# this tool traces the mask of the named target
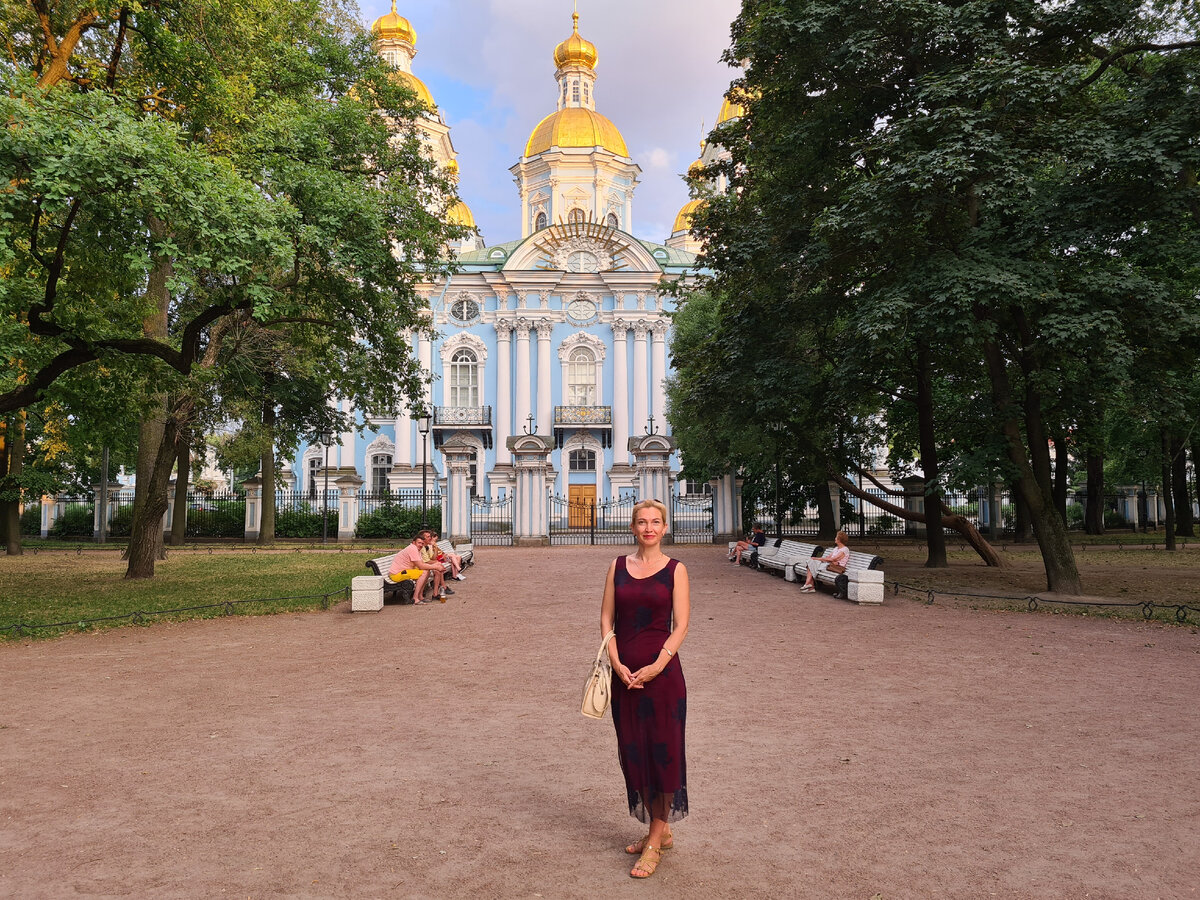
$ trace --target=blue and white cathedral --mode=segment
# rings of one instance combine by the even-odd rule
[[[457,258],[457,270],[449,279],[420,286],[436,336],[413,335],[413,350],[433,379],[424,399],[429,421],[406,409],[394,417],[364,419],[343,403],[338,407],[355,418],[362,430],[336,435],[328,455],[329,476],[357,475],[366,490],[421,488],[445,477],[444,446],[451,440],[456,460],[468,462],[471,494],[497,501],[515,493],[517,474],[509,439],[529,433],[542,436],[552,448],[547,489],[576,502],[633,496],[638,487],[630,438],[667,432],[664,380],[669,375],[670,285],[695,275],[698,246],[688,230],[697,199],[683,207],[665,244],[634,238],[634,196],[641,172],[617,127],[596,108],[597,47],[579,34],[577,13],[572,33],[554,49],[556,109],[534,126],[520,159],[511,168],[520,196],[520,238],[488,246],[477,233],[447,249]],[[411,70],[418,38],[410,23],[397,12],[393,10],[373,23],[377,50],[428,106],[422,127],[429,153],[454,176],[459,168],[449,130],[428,89]],[[325,473],[326,449],[318,444],[302,447],[291,473],[302,491],[314,490]],[[461,201],[449,211],[451,221],[474,228],[474,218]],[[741,113],[727,101],[719,122]],[[670,455],[671,479],[679,474],[680,459]],[[721,150],[710,146],[703,149],[704,163]]]

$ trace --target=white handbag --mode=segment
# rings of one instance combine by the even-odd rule
[[[606,651],[609,642],[615,635],[615,631],[610,631],[604,638],[584,687],[581,709],[581,713],[585,716],[598,719],[603,717],[610,704],[611,698],[611,665]]]

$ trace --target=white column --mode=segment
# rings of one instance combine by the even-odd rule
[[[538,342],[538,379],[537,392],[536,423],[539,434],[553,435],[553,404],[551,368],[551,339],[553,323],[549,321],[542,321],[537,324]]]
[[[497,398],[496,419],[493,424],[495,437],[496,457],[497,464],[511,464],[511,453],[505,442],[512,432],[511,340],[511,326],[506,322],[497,322],[496,326],[498,339]]]
[[[614,384],[612,401],[613,419],[614,464],[628,464],[629,460],[628,444],[629,433],[629,385],[627,351],[627,343],[629,324],[627,320],[618,318],[613,321],[614,345]]]
[[[647,341],[649,329],[645,322],[637,322],[634,326],[635,337],[632,394],[632,404],[633,414],[632,429],[634,434],[645,434],[648,426],[648,398],[647,394],[648,382],[648,352]]]
[[[665,322],[658,322],[653,327],[653,373],[651,381],[652,403],[653,414],[657,424],[665,433],[667,424],[665,415],[666,401],[665,383],[666,375],[666,342],[667,326]]]
[[[418,358],[426,375],[431,377],[433,368],[432,361],[432,342],[427,334],[421,333],[418,339]],[[427,411],[432,415],[433,410],[432,397],[432,383],[425,386],[423,398]]]
[[[335,465],[341,467],[351,467],[355,465],[356,434],[354,429],[355,419],[355,412],[352,402],[348,399],[343,399],[337,405],[346,416],[350,425],[349,430],[339,434]]]
[[[517,342],[516,347],[516,380],[514,433],[521,434],[527,425],[527,421],[530,411],[530,359],[529,340],[531,324],[527,319],[518,319],[516,325]]]
[[[409,466],[413,464],[412,438],[413,432],[413,420],[406,400],[402,401],[402,405],[397,415],[395,423],[395,443],[396,447],[393,461],[394,465]],[[411,334],[408,338],[410,351],[412,349]]]

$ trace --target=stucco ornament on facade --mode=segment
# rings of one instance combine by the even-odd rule
[[[474,352],[478,361],[482,363],[487,359],[488,355],[486,342],[476,335],[464,332],[453,335],[442,342],[441,347],[441,358],[445,364],[449,364],[454,352],[462,348],[468,348]]]
[[[569,360],[571,352],[578,347],[585,347],[593,351],[597,361],[603,361],[606,356],[606,349],[603,341],[594,335],[583,332],[576,332],[559,344],[558,356],[561,362],[565,363]]]

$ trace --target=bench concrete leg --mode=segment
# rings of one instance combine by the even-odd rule
[[[384,601],[383,578],[379,576],[360,576],[352,578],[352,601],[351,608],[352,612],[365,611],[379,611],[383,609]]]
[[[878,605],[883,603],[884,595],[884,586],[880,583],[861,583],[851,582],[848,587],[848,599],[861,605]]]

